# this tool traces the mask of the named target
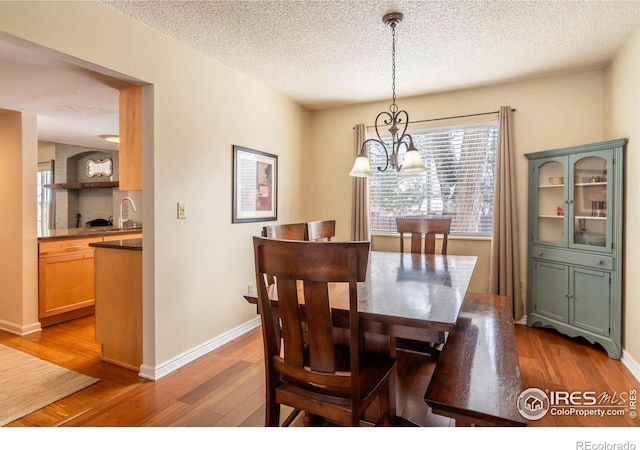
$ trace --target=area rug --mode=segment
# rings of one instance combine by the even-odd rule
[[[100,380],[72,371],[6,346],[0,344],[0,427],[31,413],[67,396],[79,391],[99,381]]]

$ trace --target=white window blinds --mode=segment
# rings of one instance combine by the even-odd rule
[[[427,168],[426,172],[414,177],[400,177],[391,169],[381,173],[376,167],[385,167],[385,154],[378,145],[371,144],[368,149],[374,174],[370,185],[370,223],[372,232],[396,232],[395,217],[422,215],[442,215],[452,217],[452,234],[479,235],[490,235],[492,231],[495,157],[498,130],[497,122],[468,124],[451,127],[414,130],[410,133]]]

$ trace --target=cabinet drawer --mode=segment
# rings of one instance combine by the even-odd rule
[[[41,242],[39,244],[39,256],[47,256],[69,254],[91,251],[94,249],[88,245],[93,242],[102,242],[102,237],[95,237],[93,238],[65,240],[57,240]]]
[[[533,245],[531,258],[541,259],[570,264],[579,265],[587,267],[609,270],[614,270],[614,258],[609,256],[600,255],[589,253],[583,253],[553,248],[539,246]]]

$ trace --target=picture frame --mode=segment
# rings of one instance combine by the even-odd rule
[[[277,170],[278,156],[276,155],[236,145],[233,145],[232,154],[233,163],[232,182],[232,223],[239,223],[269,221],[277,221]]]
[[[109,158],[104,159],[96,159],[98,160],[91,159],[87,160],[86,165],[86,173],[88,177],[100,177],[104,176],[108,177],[112,176],[113,172],[113,161]]]

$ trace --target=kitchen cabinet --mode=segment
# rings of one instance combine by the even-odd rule
[[[119,152],[119,189],[125,191],[138,191],[142,190],[142,86],[133,86],[119,90],[119,133],[120,137]]]
[[[580,336],[603,347],[612,358],[620,359],[621,355],[622,267],[623,150],[627,140],[619,139],[604,142],[526,154],[529,164],[529,190],[527,322],[529,326],[539,325],[552,327],[569,336]]]
[[[118,232],[93,237],[46,240],[39,242],[39,287],[38,291],[39,303],[39,318],[41,326],[45,327],[69,320],[95,313],[95,293],[94,248],[88,245],[92,243],[142,238],[142,233],[138,230],[130,233]]]
[[[96,339],[101,345],[101,360],[139,371],[142,361],[142,241],[138,239],[118,242],[94,243],[95,249]]]
[[[101,241],[101,236],[92,238],[60,240],[39,243],[39,318],[42,326],[47,326],[67,320],[94,313],[95,298],[94,289],[94,249],[88,244]]]

